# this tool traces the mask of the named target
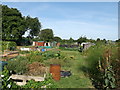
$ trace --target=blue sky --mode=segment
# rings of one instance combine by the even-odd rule
[[[90,38],[95,39],[99,38],[103,39],[116,40],[118,37],[118,3],[116,2],[4,2],[3,4],[13,8],[17,8],[23,15],[24,16],[30,15],[32,17],[38,17],[42,25],[42,29],[48,28],[53,29],[55,37],[56,36],[58,36],[64,39],[68,39],[71,37],[75,39],[77,39],[81,36],[85,36],[90,39]]]

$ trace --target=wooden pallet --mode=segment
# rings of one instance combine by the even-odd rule
[[[19,55],[19,52],[17,51],[8,51],[10,52],[6,52],[2,55],[0,55],[0,58],[2,58],[2,61],[6,61]]]

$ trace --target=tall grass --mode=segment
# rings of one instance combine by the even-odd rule
[[[109,87],[114,84],[114,81],[106,81],[109,79],[107,78],[111,78],[114,76],[111,76],[109,77],[108,74],[113,75],[114,73],[115,72],[109,73],[111,72],[107,73],[106,70],[110,71],[109,70],[109,66],[111,66],[113,61],[115,61],[112,59],[116,57],[114,57],[116,50],[115,48],[116,46],[112,44],[113,45],[102,44],[98,44],[94,46],[89,48],[86,52],[84,52],[87,57],[86,60],[87,64],[86,67],[82,68],[82,70],[84,70],[87,74],[88,72],[89,76],[91,79],[93,83],[93,84],[95,87],[101,89],[99,88],[103,89]],[[109,59],[109,62],[107,61],[107,57],[111,57]],[[107,56],[109,51],[110,55],[111,56]],[[108,85],[109,82],[111,85]],[[111,71],[113,71],[112,69]],[[106,84],[107,83],[107,86]]]

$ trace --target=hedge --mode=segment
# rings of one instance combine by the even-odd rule
[[[5,49],[11,50],[15,50],[17,45],[16,44],[15,42],[11,41],[1,41],[0,43],[2,47],[1,48],[2,51],[7,50]]]

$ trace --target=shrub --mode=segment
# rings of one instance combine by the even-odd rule
[[[47,51],[43,53],[40,54],[42,55],[44,60],[50,59],[53,58],[60,58],[61,56],[61,55],[60,51]]]
[[[2,43],[2,51],[7,50],[5,49],[14,50],[16,49],[16,43],[12,41],[2,41],[1,45]]]
[[[8,63],[7,68],[10,72],[11,70],[18,74],[22,74],[26,72],[27,70],[27,66],[28,62],[26,58],[27,57],[18,56],[18,57],[12,60],[9,60]]]
[[[38,53],[34,52],[30,52],[30,54],[26,56],[27,59],[29,63],[36,62],[43,62],[43,56],[42,55],[38,55]]]
[[[113,62],[112,60],[113,69],[115,73],[116,84],[117,88],[120,88],[120,54],[119,56],[120,50],[120,45],[119,43],[117,47],[113,47],[113,50],[112,51],[114,52],[111,58],[112,58]]]
[[[4,90],[14,88],[21,88],[18,86],[10,79],[9,78],[11,74],[10,73],[6,67],[4,67],[4,71],[3,69],[1,77],[2,81],[2,87],[0,87]]]
[[[26,85],[20,87],[23,88],[57,88],[57,86],[53,80],[52,81],[52,76],[50,75],[48,76],[47,76],[45,80],[40,82],[39,81],[37,82],[33,80],[28,81]]]
[[[113,53],[111,49],[112,49],[112,46],[110,45],[96,45],[96,46],[89,48],[86,54],[87,56],[86,60],[87,62],[87,67],[89,75],[95,87],[101,89],[111,88],[115,88],[115,81],[114,72],[112,66],[112,61],[114,60],[110,60],[113,58],[111,58],[112,54]]]

